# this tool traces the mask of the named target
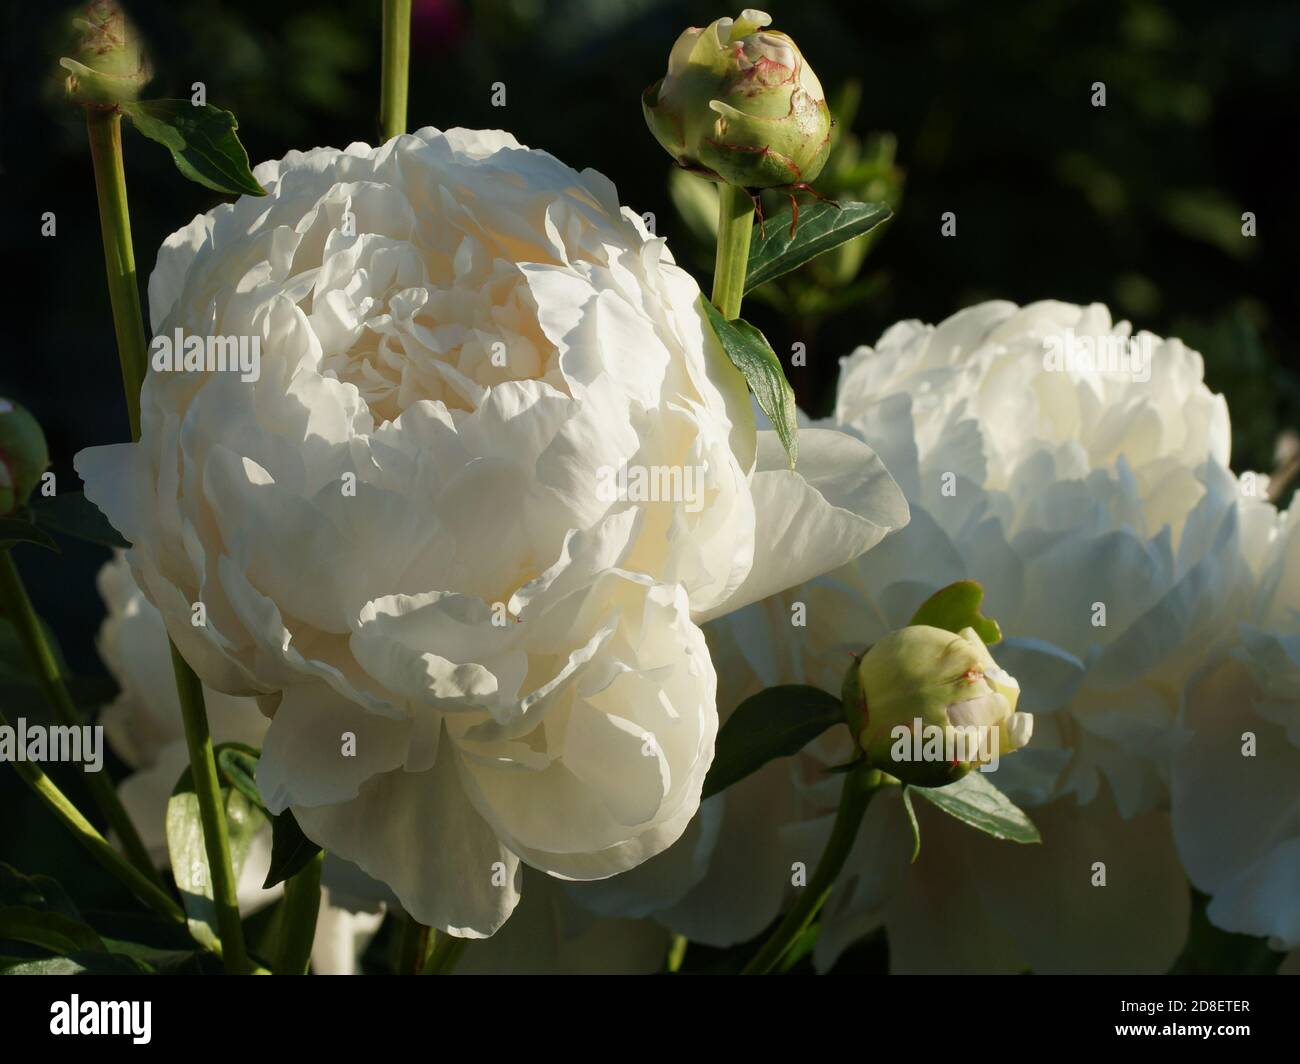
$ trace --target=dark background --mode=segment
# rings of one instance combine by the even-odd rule
[[[1300,332],[1294,241],[1300,230],[1296,192],[1300,7],[1294,0],[1037,0],[768,1],[775,27],[793,35],[832,97],[851,79],[862,88],[852,133],[895,135],[899,210],[862,267],[860,297],[799,322],[754,299],[745,308],[781,353],[797,340],[808,344],[808,367],[790,373],[804,408],[822,413],[833,390],[838,358],[902,317],[936,321],[979,299],[1103,301],[1134,326],[1181,337],[1205,355],[1210,387],[1226,393],[1233,416],[1235,468],[1273,470],[1279,433],[1300,423],[1295,336]],[[616,181],[624,204],[653,213],[679,260],[707,284],[708,266],[668,199],[668,158],[643,126],[638,94],[665,71],[668,50],[681,29],[737,13],[742,5],[658,0],[414,0],[410,125],[502,127],[578,168],[593,166]],[[44,423],[61,489],[77,484],[70,460],[81,447],[127,438],[84,125],[60,97],[56,73],[63,3],[6,3],[0,152],[7,330],[0,393],[26,405]],[[297,148],[375,140],[378,108],[379,0],[327,3],[298,0],[140,0],[126,5],[150,43],[157,74],[145,96],[188,97],[194,80],[206,83],[209,102],[234,111],[253,162]],[[61,560],[22,546],[17,559],[75,669],[94,673],[93,635],[102,611],[91,584],[104,552],[70,544]],[[179,177],[164,149],[127,131],[126,162],[137,263],[144,281],[162,239],[219,198]],[[958,237],[940,237],[940,214],[957,213]],[[1241,212],[1256,213],[1258,237],[1241,237]],[[44,211],[57,213],[58,237],[39,235]],[[6,814],[0,841],[17,864],[9,828],[17,823]],[[507,107],[490,105],[495,82],[506,84]],[[1090,104],[1096,81],[1106,84],[1107,107]]]

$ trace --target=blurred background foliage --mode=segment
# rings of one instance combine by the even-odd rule
[[[839,118],[836,153],[818,185],[826,195],[889,201],[897,217],[868,238],[750,297],[746,311],[782,355],[803,342],[808,364],[787,369],[804,409],[823,414],[830,406],[839,359],[901,317],[935,321],[981,299],[1103,301],[1138,328],[1180,337],[1205,355],[1209,385],[1229,397],[1237,470],[1294,469],[1300,390],[1294,242],[1300,229],[1294,183],[1300,111],[1300,6],[1290,0],[912,0],[767,0],[776,26],[795,37],[829,92]],[[664,72],[669,47],[683,28],[738,13],[741,0],[414,0],[410,125],[502,127],[578,168],[595,167],[616,181],[624,203],[653,215],[656,230],[707,287],[710,186],[673,170],[641,120],[638,94]],[[77,485],[71,457],[84,446],[127,438],[83,123],[61,101],[54,73],[65,2],[5,5],[1,150],[8,341],[0,392],[27,405],[45,426],[60,487]],[[188,97],[196,80],[205,83],[209,102],[234,111],[253,162],[300,148],[375,139],[378,107],[379,0],[124,0],[151,45],[158,74],[147,95]],[[62,560],[25,547],[17,554],[37,602],[90,691],[103,687],[92,641],[102,612],[90,589],[103,552],[69,545]],[[162,239],[218,198],[177,176],[165,151],[128,132],[126,158],[138,266],[146,279]],[[82,860],[5,815],[0,846],[9,861],[115,894]],[[0,660],[0,682],[13,711],[42,712]],[[957,237],[940,236],[941,214],[957,215]],[[1241,214],[1255,213],[1259,235],[1242,238]],[[57,237],[39,234],[45,211],[57,215]],[[0,801],[13,799],[14,775],[3,773]],[[1097,81],[1106,85],[1106,107],[1091,105]],[[491,105],[495,84],[505,85],[506,107]]]

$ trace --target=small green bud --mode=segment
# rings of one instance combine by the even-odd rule
[[[690,28],[681,35],[670,53],[667,75],[642,93],[643,112],[654,136],[681,166],[717,181],[748,188],[769,188],[811,182],[820,172],[830,151],[831,118],[822,87],[791,38],[782,33],[762,29],[772,21],[765,12],[746,9],[738,19],[722,18],[703,29]]]
[[[131,23],[114,0],[93,0],[72,23],[74,37],[72,55],[60,59],[60,65],[67,70],[66,87],[68,98],[78,104],[111,105],[135,100],[152,75],[142,41]]]
[[[49,464],[48,453],[45,438],[37,421],[23,408],[8,400],[0,398],[0,517],[7,516],[25,504]]]
[[[957,780],[979,765],[996,766],[1000,757],[1026,745],[1032,734],[1032,715],[1014,710],[1019,696],[1019,683],[997,665],[977,633],[969,627],[956,634],[936,627],[917,625],[897,630],[878,642],[854,665],[855,683],[844,683],[845,715],[870,763],[906,783],[935,788]]]

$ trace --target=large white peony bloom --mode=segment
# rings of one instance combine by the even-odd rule
[[[1210,921],[1229,931],[1267,937],[1275,948],[1295,950],[1300,944],[1300,513],[1294,507],[1277,519],[1253,614],[1239,629],[1240,641],[1198,675],[1187,691],[1182,722],[1191,738],[1176,756],[1172,778],[1173,818],[1180,856],[1194,885],[1212,896],[1206,911]]]
[[[790,472],[772,432],[755,433],[742,378],[721,354],[696,303],[699,290],[596,172],[579,173],[499,132],[423,130],[376,148],[318,149],[257,167],[268,199],[245,198],[202,215],[165,242],[149,287],[156,336],[246,338],[260,342],[260,373],[151,371],[142,392],[142,441],[83,452],[77,462],[90,496],[131,543],[130,564],[184,656],[213,689],[256,696],[271,721],[257,781],[273,810],[291,807],[309,836],[390,886],[416,919],[459,935],[490,935],[518,901],[520,860],[567,879],[601,878],[630,868],[673,843],[695,812],[716,729],[715,675],[698,623],[851,559],[907,520],[902,495],[868,447],[842,434],[814,430],[801,436],[799,473]]]
[[[96,582],[108,611],[99,631],[98,646],[101,658],[120,687],[119,694],[99,718],[114,752],[135,771],[119,785],[119,796],[150,853],[161,868],[169,865],[164,815],[173,788],[189,764],[182,717],[173,680],[165,627],[158,611],[144,599],[121,555],[101,568]],[[329,888],[324,889],[312,951],[312,968],[319,974],[353,974],[361,951],[382,921],[382,909],[357,912],[331,903]],[[233,742],[259,747],[269,725],[253,699],[230,696],[205,687],[205,698],[213,744]],[[279,899],[283,888],[262,889],[271,860],[270,826],[252,840],[237,886],[240,910],[247,914]]]
[[[956,579],[973,578],[985,585],[985,610],[1005,632],[993,655],[1022,685],[1018,708],[1034,714],[1034,738],[991,777],[1039,824],[1041,847],[997,842],[917,803],[923,844],[911,865],[911,835],[896,787],[872,801],[855,851],[824,913],[816,960],[824,967],[869,930],[886,927],[894,971],[1018,970],[1073,971],[1164,970],[1185,942],[1190,896],[1170,835],[1167,784],[1183,685],[1244,612],[1272,508],[1245,495],[1228,469],[1229,428],[1226,407],[1202,382],[1202,359],[1176,340],[1141,337],[1149,363],[1122,371],[1044,361],[1067,343],[1097,351],[1130,333],[1101,306],[991,302],[969,308],[936,327],[902,322],[844,361],[834,420],[842,429],[868,441],[896,474],[912,507],[911,524],[858,561],[708,626],[724,717],[739,700],[769,684],[797,682],[837,691],[850,656],[906,622],[929,594]],[[608,911],[651,912],[683,934],[720,945],[761,933],[788,900],[793,862],[812,868],[825,844],[841,781],[824,771],[852,755],[847,729],[835,729],[794,758],[778,761],[706,804],[684,843],[620,881],[582,889],[589,904]],[[806,627],[792,627],[796,601],[806,606]],[[1093,886],[1098,861],[1105,866],[1105,886]]]

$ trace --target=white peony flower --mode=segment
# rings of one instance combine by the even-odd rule
[[[1300,526],[1300,512],[1293,508],[1278,518],[1253,614],[1239,629],[1240,642],[1195,678],[1186,694],[1182,722],[1191,739],[1176,755],[1172,777],[1173,819],[1179,852],[1192,883],[1211,896],[1206,913],[1212,923],[1228,931],[1268,937],[1273,948],[1295,950],[1300,944]]]
[[[695,813],[716,730],[715,676],[698,623],[851,559],[907,520],[902,495],[869,448],[842,434],[815,430],[801,436],[799,473],[790,472],[773,432],[755,433],[742,378],[720,352],[697,305],[698,289],[596,172],[579,173],[499,132],[424,130],[377,148],[316,149],[256,168],[269,197],[220,206],[166,240],[149,285],[156,336],[246,338],[261,345],[257,374],[172,372],[161,357],[143,388],[141,443],[91,449],[77,459],[89,495],[131,543],[130,563],[180,649],[211,688],[256,696],[271,719],[257,781],[273,810],[291,807],[309,836],[390,886],[417,920],[465,936],[492,934],[517,903],[520,859],[561,878],[592,879],[620,873],[670,845]]]
[[[172,790],[189,763],[182,718],[172,675],[170,655],[162,617],[140,592],[121,553],[101,568],[96,581],[108,612],[99,630],[99,654],[121,690],[117,696],[99,718],[114,752],[135,772],[119,785],[119,797],[158,866],[169,866],[164,816]],[[382,920],[382,911],[358,912],[330,903],[329,890],[324,889],[312,952],[312,969],[319,974],[352,974],[358,957]],[[269,723],[251,698],[235,697],[204,687],[205,700],[213,744],[233,742],[260,747]],[[279,899],[283,886],[262,889],[271,861],[271,834],[269,824],[252,841],[236,888],[241,912],[249,914]]]
[[[1044,838],[1041,847],[1001,843],[921,807],[921,857],[911,865],[911,836],[896,789],[873,800],[854,853],[824,913],[815,959],[826,968],[855,940],[883,925],[894,971],[1022,970],[1065,971],[1165,970],[1185,942],[1190,898],[1170,834],[1166,780],[1177,739],[1180,689],[1245,609],[1271,508],[1246,496],[1227,468],[1229,429],[1224,400],[1205,389],[1200,357],[1175,340],[1141,337],[1150,361],[1136,372],[1048,369],[1044,356],[1090,338],[1093,351],[1131,335],[1103,307],[993,302],[968,308],[937,327],[902,322],[844,361],[835,415],[838,426],[869,441],[899,479],[911,506],[911,524],[860,560],[708,626],[724,717],[739,700],[773,683],[810,683],[837,693],[850,657],[902,625],[932,592],[958,579],[976,578],[985,588],[984,612],[999,621],[1005,638],[990,650],[1022,687],[1017,708],[1034,714],[1033,741],[1001,764],[992,780],[1031,813]],[[767,927],[788,900],[793,862],[813,868],[828,834],[842,779],[825,771],[853,754],[847,729],[834,729],[792,759],[776,762],[704,805],[691,854],[671,852],[586,899],[601,911],[653,912],[676,931],[719,945],[752,938]],[[795,602],[806,608],[806,627],[792,627]],[[1097,861],[1105,864],[1106,887],[1092,885]]]

